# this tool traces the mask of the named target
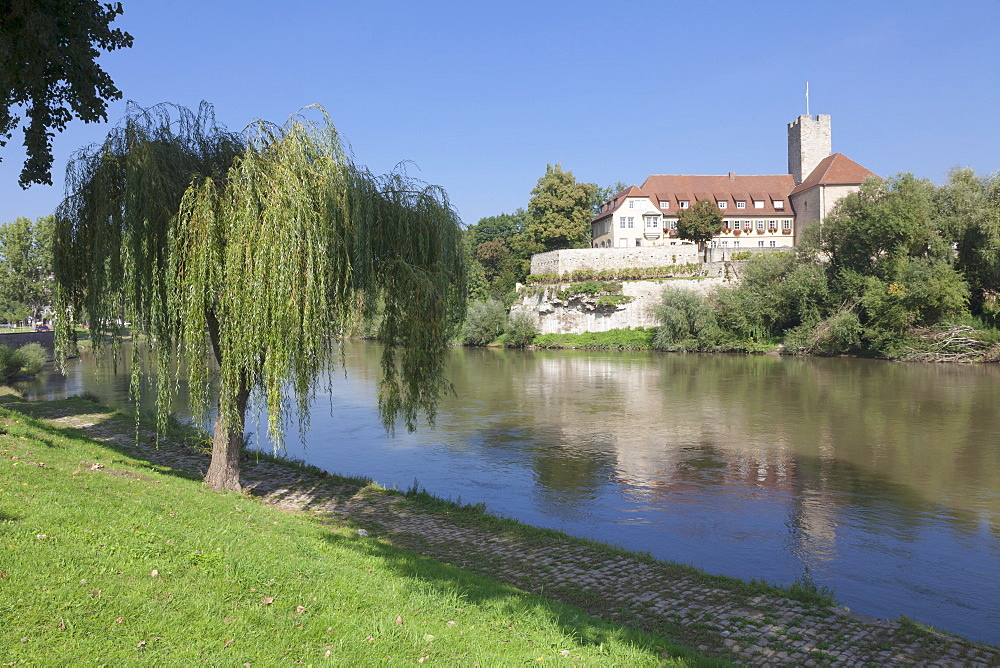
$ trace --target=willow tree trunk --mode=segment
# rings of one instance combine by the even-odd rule
[[[240,482],[240,459],[244,442],[245,415],[250,391],[246,388],[242,388],[236,398],[236,418],[230,421],[226,417],[221,407],[214,426],[213,444],[211,462],[204,480],[210,488],[217,491],[225,490],[241,492],[242,488]]]

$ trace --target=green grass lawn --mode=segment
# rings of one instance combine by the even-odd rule
[[[0,408],[0,665],[132,664],[265,665],[283,663],[347,665],[416,664],[499,666],[552,664],[571,666],[684,665],[703,662],[695,653],[681,660],[666,653],[664,639],[597,621],[576,608],[533,595],[358,534],[354,527],[327,523],[303,513],[285,513],[247,496],[209,492],[198,480],[133,459],[107,447]]]

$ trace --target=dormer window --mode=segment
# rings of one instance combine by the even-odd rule
[[[741,209],[745,209],[746,207],[746,202],[744,201],[737,201],[736,204],[736,208]]]
[[[764,201],[762,200],[754,200],[754,208],[757,209],[763,209],[764,207]]]
[[[669,209],[670,205],[670,201],[660,201],[659,204],[659,208],[662,209]]]
[[[721,209],[727,209],[728,203],[727,201],[719,201],[717,206]]]
[[[774,199],[773,204],[775,210],[783,210],[784,208],[784,201],[782,200],[775,200]]]
[[[689,207],[689,201],[685,200],[681,200],[680,202],[679,200],[679,208],[684,209],[690,208]]]

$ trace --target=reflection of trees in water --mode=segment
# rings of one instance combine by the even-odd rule
[[[617,481],[644,494],[666,494],[675,486],[726,484],[757,488],[802,499],[812,535],[832,534],[833,520],[821,507],[849,502],[876,525],[909,526],[946,506],[962,532],[984,515],[994,524],[1000,516],[1000,477],[997,470],[997,443],[988,434],[998,432],[1000,421],[992,406],[1000,373],[983,367],[895,364],[870,360],[780,358],[772,356],[627,354],[519,353],[520,368],[503,383],[529,420],[573,453],[613,454]],[[580,475],[568,478],[588,487],[601,482],[587,479],[587,466]]]

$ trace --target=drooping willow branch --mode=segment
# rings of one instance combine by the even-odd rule
[[[336,345],[350,320],[380,311],[379,336],[385,344],[379,406],[388,429],[399,416],[412,429],[420,412],[431,417],[444,385],[443,366],[450,336],[465,302],[459,222],[442,189],[424,186],[399,173],[377,177],[352,162],[328,116],[320,109],[311,110],[317,121],[298,114],[281,127],[258,122],[239,136],[217,127],[207,104],[196,114],[176,107],[130,108],[128,117],[102,144],[78,153],[67,175],[67,197],[58,211],[57,272],[61,346],[65,346],[67,327],[84,314],[97,342],[107,339],[117,352],[119,319],[129,320],[155,344],[160,372],[158,412],[164,416],[176,384],[161,378],[170,363],[186,370],[192,406],[202,416],[209,406],[208,382],[217,364],[221,384],[220,411],[235,419],[240,391],[250,389],[267,408],[272,443],[281,444],[288,399],[294,396],[305,423],[316,381],[336,356]]]

